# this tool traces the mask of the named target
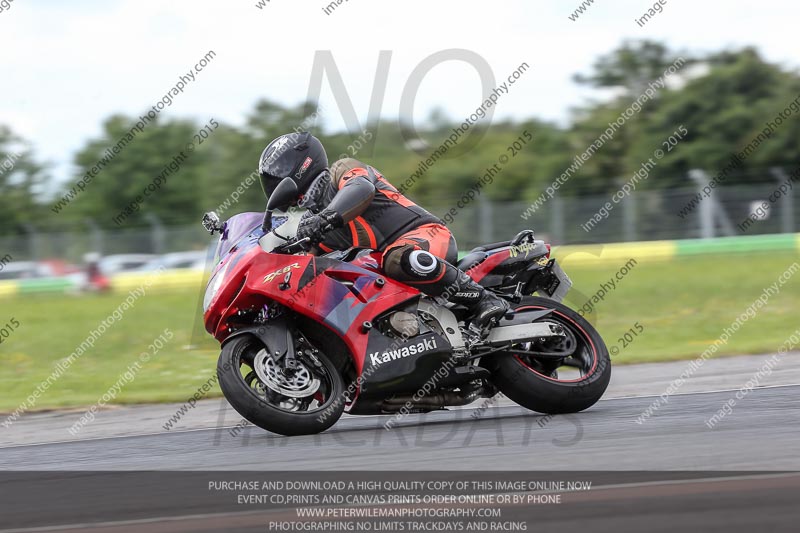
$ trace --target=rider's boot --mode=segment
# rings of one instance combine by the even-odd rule
[[[447,263],[445,277],[452,281],[448,284],[448,290],[439,296],[453,303],[463,305],[468,308],[471,314],[470,329],[475,333],[482,337],[493,322],[500,319],[510,308],[508,302],[478,284],[465,273],[454,266]]]
[[[435,298],[465,306],[471,312],[470,329],[478,338],[482,338],[493,321],[503,316],[509,309],[508,303],[474,281],[465,273],[453,265],[427,251],[405,246],[391,252],[384,257],[384,269],[389,276],[417,288],[424,293]]]

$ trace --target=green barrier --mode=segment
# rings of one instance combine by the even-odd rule
[[[800,234],[774,234],[770,235],[722,237],[710,239],[680,240],[676,241],[677,249],[677,256],[685,256],[724,253],[737,253],[792,250],[800,247]]]
[[[665,241],[645,241],[641,242],[562,246],[553,249],[554,257],[564,258],[566,263],[589,264],[611,262],[615,264],[624,259],[633,257],[639,260],[667,261],[673,258],[711,254],[745,253],[796,250],[800,251],[800,234],[772,234],[768,235],[723,237],[704,239]],[[64,292],[74,287],[68,279],[56,278],[37,279],[0,282],[0,298],[23,294],[51,292]],[[203,272],[176,270],[163,273],[152,284],[153,288],[160,290],[200,286],[204,277]],[[112,291],[117,292],[124,292],[142,284],[150,274],[129,274],[114,276],[112,280]],[[459,258],[463,257],[468,252],[459,252]]]
[[[44,278],[40,279],[24,280],[18,283],[18,294],[26,294],[48,292],[63,292],[73,287],[73,284],[70,280],[61,278]]]
[[[583,245],[564,245],[553,248],[553,257],[567,258],[567,262],[580,263],[591,263],[616,262],[627,257],[633,257],[641,261],[666,261],[679,257],[713,254],[721,254],[800,250],[800,234],[770,234],[766,235],[722,237],[707,239],[695,239],[664,241],[648,241]],[[468,252],[459,252],[460,258]]]

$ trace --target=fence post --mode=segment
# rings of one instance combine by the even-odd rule
[[[562,195],[555,195],[551,201],[552,206],[551,215],[550,231],[552,236],[551,242],[561,244],[565,244],[564,205]]]
[[[149,213],[144,217],[151,225],[151,235],[152,249],[154,254],[160,255],[164,253],[165,245],[164,246],[165,237],[165,233],[163,225],[158,217],[154,213]]]
[[[489,243],[494,242],[494,224],[492,204],[485,196],[481,195],[478,198],[479,224],[480,243]]]
[[[793,189],[792,187],[784,197],[781,209],[781,229],[782,233],[794,233],[795,224],[794,221],[794,196]],[[790,180],[790,176],[781,167],[774,167],[769,170],[777,179],[779,185]]]
[[[635,193],[628,196],[628,197],[623,203],[623,237],[625,242],[633,242],[637,240],[636,215],[636,195]]]
[[[712,201],[705,202],[701,200],[699,208],[700,208],[701,238],[714,238],[714,205]],[[689,171],[689,176],[697,185],[698,194],[702,194],[703,187],[708,183],[708,176],[705,171],[698,169],[693,169]]]
[[[87,218],[85,221],[90,231],[90,244],[89,242],[90,252],[95,252],[103,255],[104,250],[103,233],[100,227],[95,222],[92,218]]]
[[[24,231],[28,236],[27,240],[28,246],[28,250],[31,261],[38,262],[39,258],[39,251],[38,240],[36,230],[33,225],[28,223],[23,223],[22,227]]]

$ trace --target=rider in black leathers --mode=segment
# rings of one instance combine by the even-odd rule
[[[308,132],[284,134],[272,141],[261,154],[259,171],[264,192],[269,197],[283,178],[290,177],[295,180],[299,192],[298,205],[308,210],[298,227],[297,238],[308,238],[321,251],[326,252],[354,247],[369,248],[383,252],[382,267],[386,275],[416,288],[426,294],[466,306],[472,313],[471,328],[478,333],[485,333],[487,327],[509,309],[508,303],[482,287],[452,264],[458,256],[455,239],[441,220],[408,199],[394,187],[373,167],[351,158],[336,161],[329,170],[326,153],[320,141]]]

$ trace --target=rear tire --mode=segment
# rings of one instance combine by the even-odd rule
[[[287,436],[305,435],[319,433],[331,427],[341,416],[345,407],[345,385],[340,373],[324,353],[317,354],[329,381],[324,400],[314,411],[308,412],[299,411],[293,412],[273,405],[246,381],[241,368],[248,372],[247,367],[252,365],[255,354],[264,348],[263,342],[252,336],[242,336],[231,340],[224,345],[218,362],[217,370],[220,386],[225,397],[234,409],[248,421],[265,430]]]
[[[567,358],[571,366],[583,365],[580,378],[576,380],[558,379],[558,361],[543,358],[539,359],[515,354],[513,350],[498,353],[483,360],[480,364],[493,372],[493,380],[498,389],[516,403],[531,410],[547,414],[575,413],[586,409],[595,404],[604,394],[611,377],[611,364],[609,354],[604,342],[592,325],[577,313],[566,306],[549,299],[531,296],[523,298],[522,303],[515,305],[515,310],[554,309],[551,313],[539,321],[556,321],[573,333],[577,346],[574,352],[581,357]]]

